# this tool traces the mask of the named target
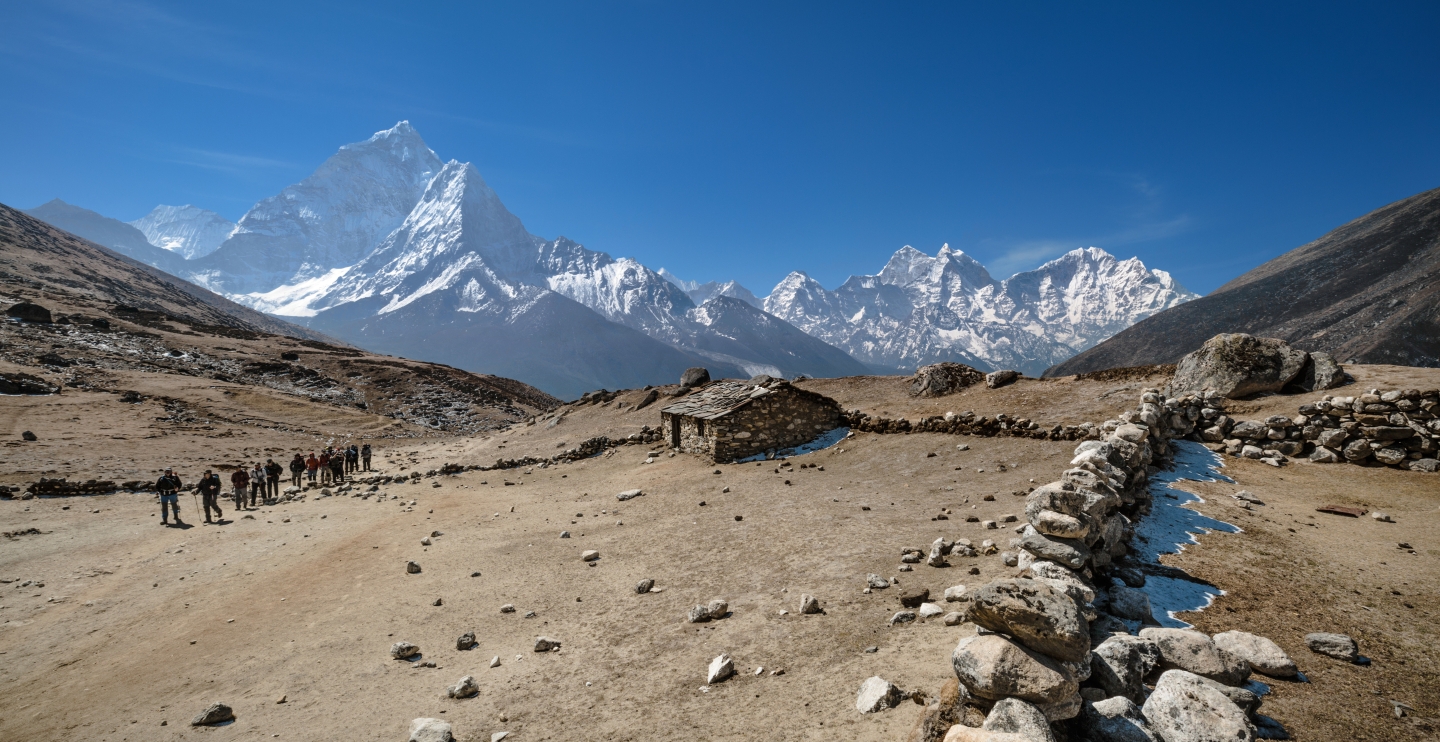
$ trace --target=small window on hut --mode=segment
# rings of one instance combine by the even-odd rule
[[[703,438],[705,435],[705,421],[702,419],[697,419],[697,435]]]

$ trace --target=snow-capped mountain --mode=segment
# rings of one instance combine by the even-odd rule
[[[763,302],[766,311],[878,368],[904,370],[939,361],[957,361],[984,369],[1013,368],[1036,376],[1046,368],[1092,346],[1147,316],[1197,297],[1163,271],[1148,269],[1136,258],[1121,261],[1100,248],[1077,249],[1038,268],[997,282],[979,262],[946,244],[933,258],[907,245],[895,253],[877,276],[853,276],[832,292],[800,271],[790,273]]]
[[[405,220],[443,164],[408,122],[403,121],[363,142],[343,146],[308,178],[255,205],[239,220],[234,232],[216,251],[195,261],[188,278],[227,296],[269,292],[279,287],[309,281],[360,261]]]
[[[901,371],[944,359],[986,369],[1008,367],[1036,374],[1156,312],[1195,297],[1166,274],[1093,248],[1076,250],[1037,269],[997,282],[979,262],[946,246],[933,257],[907,246],[896,252],[876,276],[854,276],[832,292],[800,271],[787,275],[763,301],[735,281],[702,284],[587,248],[563,236],[551,240],[530,234],[471,164],[440,159],[406,121],[360,142],[343,146],[307,178],[256,204],[236,225],[196,206],[158,207],[134,226],[56,201],[31,211],[33,215],[260,310],[303,322],[373,350],[404,354],[524,380],[564,397],[591,389],[672,382],[687,365],[706,365],[716,377],[758,374],[828,376]]]
[[[129,223],[140,230],[152,245],[174,252],[189,260],[207,255],[215,251],[236,229],[236,225],[215,212],[190,205],[176,206],[160,205],[140,219]]]
[[[702,304],[714,296],[726,296],[739,299],[757,308],[761,308],[762,300],[736,281],[719,282],[711,281],[703,284],[693,281],[685,281],[662,267],[656,273],[681,289],[698,305]]]

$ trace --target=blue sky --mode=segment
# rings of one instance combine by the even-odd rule
[[[945,242],[976,256],[1001,278],[1076,247],[1094,245],[1172,272],[1200,293],[1379,206],[1440,185],[1440,3],[1061,4],[697,3],[36,2],[0,1],[0,163],[0,202],[27,209],[55,197],[125,220],[139,218],[157,203],[195,203],[236,219],[253,203],[306,175],[338,147],[408,118],[442,158],[472,161],[533,233],[569,238],[698,280],[735,278],[762,295],[789,271],[800,268],[832,288],[851,273],[873,273],[904,243],[933,254]]]

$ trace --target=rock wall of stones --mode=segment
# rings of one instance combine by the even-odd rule
[[[868,415],[859,410],[844,412],[843,424],[853,430],[883,434],[919,433],[923,432],[992,437],[1000,436],[1021,437],[1048,440],[1075,440],[1098,439],[1105,433],[1102,427],[1088,422],[1075,425],[1061,425],[1045,426],[1038,422],[1001,413],[994,417],[978,416],[969,411],[961,413],[948,412],[941,416],[930,416],[913,422],[903,418],[890,418]]]
[[[708,431],[713,442],[713,459],[718,462],[731,461],[770,451],[802,445],[844,424],[843,413],[836,403],[820,395],[804,393],[790,389],[768,393],[754,399],[747,405],[719,419],[708,422],[713,427]],[[682,423],[682,445],[684,427]]]
[[[1316,463],[1377,464],[1420,472],[1440,472],[1440,394],[1440,390],[1410,390],[1373,391],[1356,396],[1325,396],[1317,401],[1301,405],[1296,417],[1273,416],[1262,421],[1234,421],[1219,410],[1207,410],[1201,437],[1211,449],[1280,466],[1293,457],[1305,457]]]
[[[1143,392],[1139,408],[1098,426],[1099,437],[1081,442],[1070,465],[1058,480],[1035,489],[1026,499],[1025,521],[1004,561],[1018,568],[1017,575],[962,592],[964,634],[950,658],[958,685],[944,689],[918,720],[908,739],[912,742],[1011,742],[1070,740],[1250,740],[1256,737],[1258,697],[1239,687],[1250,676],[1253,660],[1279,674],[1295,668],[1269,640],[1246,633],[1227,644],[1196,631],[1159,628],[1154,620],[1141,571],[1123,563],[1134,520],[1150,510],[1149,477],[1173,457],[1172,440],[1195,435],[1197,424],[1219,417],[1221,398],[1208,392],[1168,399],[1152,388]]]

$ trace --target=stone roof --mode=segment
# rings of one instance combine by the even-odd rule
[[[718,381],[707,385],[676,403],[662,408],[661,412],[709,420],[720,418],[745,406],[754,398],[769,393],[769,389],[739,381]]]

